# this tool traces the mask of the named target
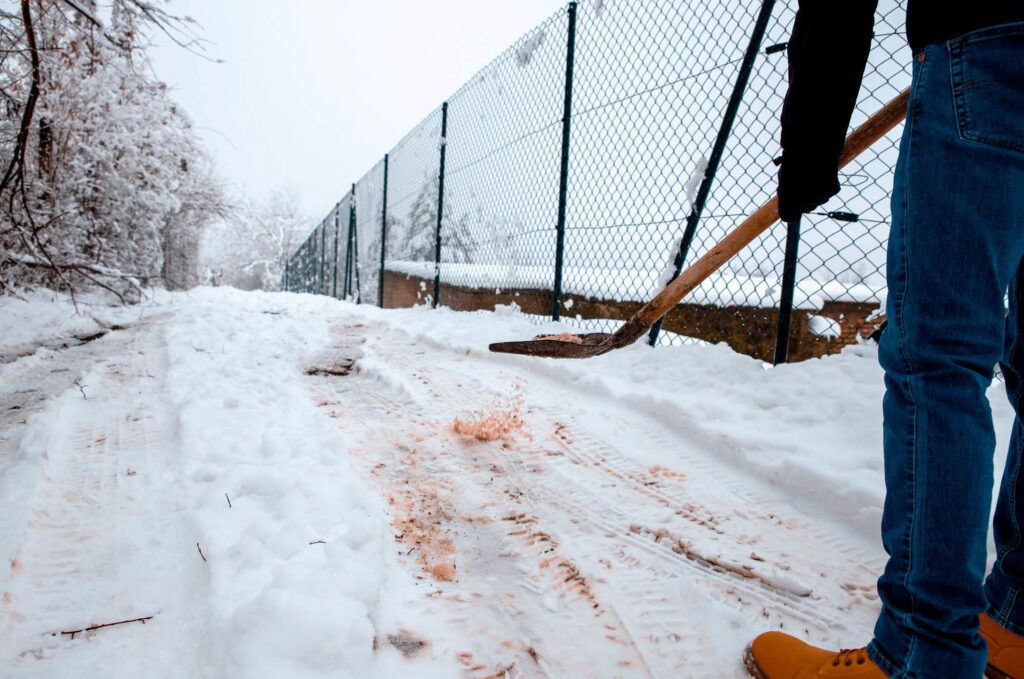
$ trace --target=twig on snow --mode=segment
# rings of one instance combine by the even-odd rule
[[[326,541],[322,540],[316,540],[314,541],[310,541],[309,543],[310,547],[311,545],[320,544],[327,544]]]
[[[225,495],[229,509],[232,508],[232,504],[229,496],[226,492]]]
[[[61,631],[60,635],[67,635],[74,639],[76,634],[93,631],[104,628],[138,622],[144,624],[149,620],[150,620],[155,616],[151,615],[150,616],[95,625],[80,629],[68,631]]]
[[[88,397],[84,389],[84,385],[82,385],[78,379],[75,379],[73,384],[78,387],[83,397],[83,399],[88,400]]]
[[[206,561],[207,563],[207,559],[203,553],[203,552],[198,541],[196,544],[199,554],[205,563]]]

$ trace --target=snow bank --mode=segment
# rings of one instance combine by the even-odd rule
[[[16,296],[0,296],[0,363],[8,362],[22,356],[29,355],[42,347],[54,347],[66,342],[100,333],[114,325],[122,325],[136,320],[146,313],[149,305],[123,306],[96,294],[89,294],[78,298],[78,308],[68,295],[47,290],[21,292]]]
[[[281,297],[221,290],[198,290],[180,308],[167,332],[170,396],[179,411],[182,505],[191,512],[210,573],[211,600],[225,662],[219,676],[256,677],[364,677],[372,662],[376,609],[386,572],[382,547],[389,538],[381,507],[356,480],[346,457],[346,442],[329,420],[319,414],[302,379],[303,359],[324,348],[329,337],[323,299],[300,296]]]

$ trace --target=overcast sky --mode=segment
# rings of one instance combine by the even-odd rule
[[[226,62],[216,65],[171,45],[154,50],[157,74],[174,88],[174,97],[189,111],[217,162],[224,179],[256,199],[275,189],[293,188],[313,218],[324,216],[345,191],[407,132],[473,74],[529,29],[566,5],[560,0],[288,0],[171,0],[174,11],[191,16],[202,24],[210,56]]]

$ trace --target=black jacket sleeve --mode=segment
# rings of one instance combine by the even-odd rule
[[[786,222],[819,206],[838,192],[838,162],[857,97],[871,44],[876,0],[800,0],[793,33],[788,47],[789,65],[789,88],[783,105],[781,140],[783,150],[779,182],[780,214]]]

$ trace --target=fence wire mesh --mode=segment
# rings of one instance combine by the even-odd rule
[[[445,244],[441,264],[442,282],[462,288],[490,290],[551,290],[554,280],[555,236],[562,134],[561,120],[565,94],[567,14],[560,12],[524,36],[455,93],[449,101],[448,158],[443,239]]]
[[[282,289],[293,292],[302,292],[355,300],[357,287],[355,282],[354,261],[354,223],[350,223],[350,215],[354,215],[353,193],[349,192],[342,199],[314,229],[306,240],[289,260],[283,274]]]
[[[430,114],[389,153],[386,260],[392,263],[391,270],[402,267],[406,274],[414,274],[420,281],[415,292],[415,303],[430,303],[433,298],[433,284],[435,273],[436,238],[439,191],[439,172],[442,118],[439,110]],[[385,285],[385,298],[393,291]]]
[[[612,331],[666,284],[676,270],[692,263],[775,193],[780,110],[787,85],[786,45],[796,15],[792,4],[762,0],[584,0],[556,13],[498,56],[417,126],[355,186],[293,256],[286,273],[286,288],[392,307],[434,302],[436,278],[440,304],[466,310],[513,303],[540,319],[556,316],[578,327]],[[885,299],[885,249],[890,218],[889,195],[901,129],[895,130],[844,170],[841,194],[803,222],[789,356],[799,359],[833,352],[873,331]],[[713,275],[665,317],[656,345],[723,341],[739,351],[768,361],[775,347],[786,229],[777,224]],[[859,124],[909,85],[909,52],[904,39],[905,0],[880,0],[872,49],[853,124]]]
[[[359,302],[382,306],[382,299],[380,293],[382,278],[381,256],[384,233],[384,196],[386,160],[382,160],[356,183],[355,196],[356,227],[355,231],[358,242],[357,270],[359,277]]]

